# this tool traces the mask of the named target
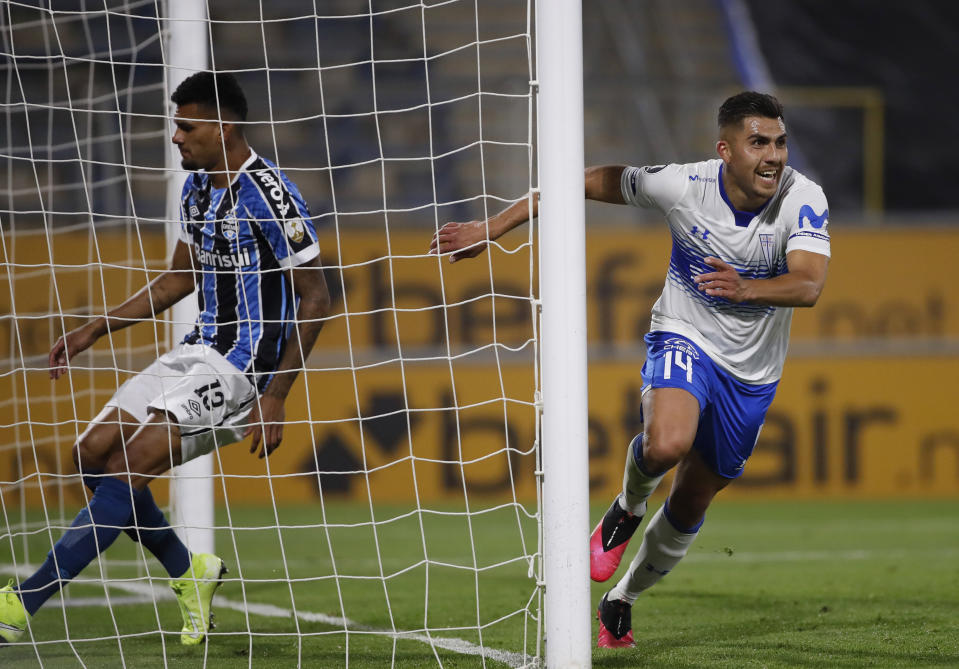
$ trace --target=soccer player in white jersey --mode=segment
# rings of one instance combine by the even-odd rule
[[[168,572],[183,618],[181,643],[194,646],[205,640],[212,621],[211,601],[226,569],[222,560],[213,554],[191,554],[169,526],[147,487],[151,479],[175,466],[251,435],[251,452],[266,458],[282,441],[285,398],[313,346],[331,302],[319,261],[319,246],[309,212],[295,185],[272,163],[255,155],[245,139],[242,123],[248,114],[245,96],[233,75],[201,72],[188,77],[171,96],[177,106],[173,142],[179,148],[184,168],[193,171],[183,187],[180,233],[169,268],[115,309],[58,339],[49,356],[51,379],[60,378],[74,358],[104,335],[151,318],[196,291],[200,312],[193,331],[177,346],[124,384],[83,432],[73,449],[74,462],[93,496],[48,555],[43,565],[19,586],[0,588],[0,641],[17,641],[40,606],[109,546],[123,530],[155,555]]]
[[[591,578],[602,582],[614,575],[629,541],[646,513],[647,499],[669,469],[677,468],[669,496],[647,525],[640,548],[622,579],[601,599],[598,608],[600,647],[633,647],[631,608],[638,596],[675,567],[688,550],[704,521],[706,510],[714,496],[741,472],[755,445],[784,364],[793,307],[813,307],[824,286],[830,252],[827,203],[821,187],[786,165],[787,145],[782,106],[773,96],[747,91],[726,99],[719,111],[718,158],[697,163],[637,167],[611,166],[589,167],[584,174],[587,199],[657,209],[664,215],[674,242],[663,293],[653,307],[650,332],[646,335],[647,359],[641,371],[644,432],[633,439],[627,450],[623,489],[590,537]],[[446,224],[432,237],[431,252],[448,254],[451,262],[479,255],[489,242],[530,218],[526,198],[486,221]]]

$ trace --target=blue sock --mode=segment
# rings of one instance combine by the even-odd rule
[[[139,541],[157,558],[172,577],[179,577],[186,573],[190,566],[190,554],[187,548],[169,525],[164,515],[155,502],[148,486],[135,495],[135,518],[131,517],[130,524],[136,526],[126,531],[135,541]]]
[[[105,477],[103,476],[104,472],[102,469],[86,469],[81,471],[81,479],[86,486],[91,492],[95,492],[98,485],[102,482]]]
[[[135,519],[133,515],[127,524],[132,526],[123,531],[135,541],[140,542],[157,558],[172,577],[182,576],[190,568],[190,555],[187,548],[171,528],[162,512],[156,504],[148,487],[141,491],[134,493],[134,507]],[[104,478],[96,475],[103,474],[102,470],[86,470],[82,475],[83,481],[91,491],[95,491]]]
[[[38,571],[22,583],[18,588],[21,600],[27,612],[33,615],[43,603],[81,572],[98,554],[103,552],[119,536],[120,528],[128,523],[132,510],[131,487],[124,481],[114,478],[103,478],[100,482],[88,506],[81,510],[69,528],[57,542]]]

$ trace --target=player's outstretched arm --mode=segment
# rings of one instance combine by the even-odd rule
[[[735,303],[746,302],[772,306],[795,307],[812,307],[817,301],[825,284],[829,258],[825,255],[803,250],[794,250],[787,254],[788,273],[769,279],[744,279],[732,266],[717,258],[706,258],[705,262],[716,270],[699,275],[694,279],[699,290],[711,296],[721,297]]]
[[[275,450],[282,440],[285,415],[285,400],[300,370],[305,368],[307,359],[326,318],[330,311],[331,300],[318,256],[299,266],[286,270],[287,277],[299,299],[295,324],[273,378],[254,407],[245,436],[252,435],[250,453],[255,453],[262,439],[262,447],[257,457],[263,458]]]
[[[462,259],[475,257],[485,250],[489,242],[538,215],[539,194],[535,193],[517,202],[485,221],[455,222],[446,223],[434,235],[430,242],[429,254],[450,254],[449,259],[451,263]],[[620,179],[625,166],[610,165],[590,167],[585,170],[585,195],[587,199],[619,204],[624,204],[620,184]],[[530,212],[530,202],[532,202],[532,212]]]
[[[50,377],[55,380],[65,373],[68,361],[91,346],[104,334],[125,328],[141,320],[154,317],[193,291],[195,286],[194,261],[190,247],[181,241],[176,245],[170,267],[147,285],[103,317],[98,317],[59,338],[51,350],[48,359]]]

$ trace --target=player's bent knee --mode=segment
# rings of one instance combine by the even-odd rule
[[[691,441],[677,432],[670,432],[662,431],[647,434],[643,449],[643,456],[644,462],[650,471],[662,472],[672,468],[681,461],[689,451],[692,445]]]
[[[112,450],[112,445],[103,441],[97,434],[86,434],[81,436],[72,449],[72,456],[75,467],[78,472],[103,469]]]

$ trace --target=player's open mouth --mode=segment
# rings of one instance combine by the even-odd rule
[[[770,184],[776,183],[778,175],[778,171],[774,170],[767,170],[763,171],[757,172],[757,174],[763,182]]]

